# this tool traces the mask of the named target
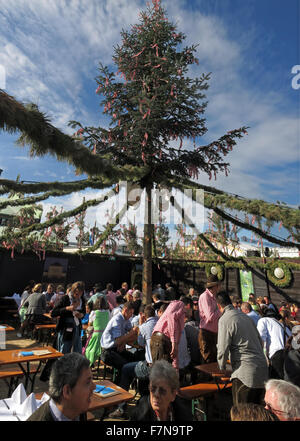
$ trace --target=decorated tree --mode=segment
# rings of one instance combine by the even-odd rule
[[[138,237],[137,226],[133,224],[129,221],[129,225],[128,226],[125,224],[121,225],[121,237],[124,241],[128,249],[132,256],[134,256],[141,252],[141,246],[138,242]]]
[[[96,93],[101,97],[101,105],[110,122],[109,127],[89,127],[73,120],[70,124],[76,131],[73,137],[66,135],[52,125],[47,117],[33,104],[25,106],[0,90],[0,128],[11,132],[20,131],[21,135],[18,141],[20,145],[29,144],[31,156],[42,156],[49,153],[75,166],[78,175],[85,173],[88,178],[71,182],[55,182],[28,184],[1,179],[0,195],[12,190],[31,195],[21,201],[7,204],[15,206],[36,203],[52,196],[61,196],[89,188],[100,189],[112,187],[104,196],[84,202],[72,210],[66,211],[41,224],[33,223],[14,235],[17,240],[21,235],[51,227],[65,219],[75,216],[119,193],[119,182],[130,178],[131,183],[145,189],[145,218],[143,250],[143,292],[148,303],[151,299],[152,283],[152,253],[153,231],[151,213],[152,207],[151,190],[174,187],[182,191],[192,188],[191,197],[195,199],[197,190],[204,190],[203,204],[231,225],[243,228],[275,244],[300,248],[295,239],[299,233],[300,219],[299,210],[283,205],[248,199],[226,193],[220,189],[200,184],[198,180],[204,174],[216,179],[218,173],[229,173],[229,164],[225,158],[247,132],[247,126],[231,130],[216,140],[205,143],[200,142],[207,131],[204,114],[207,105],[205,94],[210,76],[205,73],[196,78],[189,76],[189,68],[200,63],[195,55],[197,46],[184,47],[185,36],[169,21],[159,0],[153,0],[148,9],[140,14],[140,21],[128,31],[122,30],[122,42],[114,49],[113,60],[117,68],[117,73],[100,64]],[[96,250],[110,237],[126,212],[129,205],[126,200],[91,247],[79,251],[83,254]],[[280,223],[290,234],[290,239],[274,236],[265,226],[257,225],[256,217],[264,221]],[[233,258],[215,247],[209,237],[195,228],[194,232],[205,245],[225,261]],[[171,204],[182,214],[182,206],[174,199]],[[235,214],[248,215],[248,221]],[[184,221],[192,225],[192,220],[185,217]],[[0,208],[5,206],[6,202],[0,202]]]
[[[104,113],[110,116],[111,122],[109,128],[84,126],[78,122],[71,122],[72,127],[78,129],[77,134],[93,153],[123,166],[145,167],[145,175],[141,178],[131,175],[132,180],[139,183],[141,187],[146,189],[146,210],[148,214],[145,220],[144,235],[144,264],[143,291],[151,299],[152,272],[152,249],[151,192],[153,188],[161,186],[172,176],[184,178],[197,177],[199,172],[205,172],[211,177],[221,171],[227,174],[229,164],[223,159],[235,145],[237,138],[241,138],[246,132],[246,126],[229,132],[219,139],[206,145],[196,145],[196,140],[202,137],[207,131],[203,115],[207,104],[204,93],[208,86],[209,74],[194,79],[188,76],[189,65],[199,62],[195,56],[196,46],[182,48],[185,37],[167,18],[159,0],[154,0],[152,9],[149,5],[148,10],[140,14],[140,23],[132,27],[130,31],[122,31],[122,44],[115,48],[113,59],[118,69],[116,74],[100,63],[97,93],[103,97],[101,103],[104,108]],[[184,139],[191,141],[193,148],[183,148]]]
[[[77,227],[78,231],[78,235],[76,236],[77,246],[81,251],[84,246],[88,246],[90,237],[89,233],[86,229],[85,221],[86,213],[87,212],[83,211],[81,212],[75,216],[75,224]]]
[[[161,220],[159,223],[154,225],[153,244],[154,252],[153,254],[157,257],[165,257],[165,258],[169,256],[169,251],[168,242],[170,238],[168,225],[165,225]]]
[[[39,221],[42,214],[42,210],[41,206],[36,205],[21,207],[18,213],[9,220],[6,227],[2,230],[0,239],[3,247],[11,251],[11,256],[13,259],[15,251],[22,253],[26,250],[32,250],[37,254],[40,259],[45,257],[46,250],[61,251],[64,246],[68,244],[68,235],[72,227],[72,226],[69,222],[66,226],[63,221],[41,231],[33,231],[28,234],[26,231],[27,228]],[[46,214],[46,218],[49,220],[58,215],[56,208],[52,207],[51,211]]]
[[[220,216],[213,212],[210,213],[209,220],[209,236],[211,240],[215,243],[217,247],[222,249],[225,254],[231,255],[235,254],[236,247],[239,243],[239,238],[238,234],[240,230],[240,228],[233,224],[232,225],[227,221]]]

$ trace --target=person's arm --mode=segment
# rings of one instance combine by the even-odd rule
[[[179,343],[183,329],[184,325],[184,310],[180,310],[182,311],[177,311],[173,314],[170,315],[170,319],[168,323],[168,327],[170,336],[171,343],[172,345],[170,355],[173,360],[177,358],[178,352]]]
[[[220,312],[218,308],[216,308],[216,304],[214,300],[209,297],[209,295],[201,295],[199,301],[199,305],[201,305],[201,308],[206,318],[207,322],[211,322],[217,319],[221,316]]]
[[[47,302],[46,304],[46,299],[45,295],[42,296],[41,305],[43,312],[46,312]]]
[[[138,331],[138,327],[133,327],[131,330],[124,335],[116,338],[115,341],[116,347],[117,345],[118,350],[122,350],[125,346],[127,344],[133,343],[136,339]]]
[[[265,343],[267,340],[268,333],[267,331],[267,327],[265,325],[265,320],[261,319],[260,319],[257,324],[257,329],[263,342]]]
[[[53,318],[60,316],[69,315],[75,310],[76,306],[72,305],[68,305],[66,300],[64,295],[59,301],[56,306],[55,305],[51,312],[52,313],[50,313]]]
[[[220,370],[226,370],[226,364],[229,357],[230,348],[231,342],[232,337],[231,336],[230,329],[227,323],[224,323],[224,321],[219,321],[218,328],[217,352],[217,359],[218,365]]]

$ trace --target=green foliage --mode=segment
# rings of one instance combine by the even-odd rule
[[[222,265],[215,263],[208,263],[210,264],[206,264],[205,267],[206,276],[208,277],[212,274],[211,269],[212,267],[216,268],[217,272],[217,276],[219,281],[222,281],[224,278],[224,269],[223,265]]]
[[[287,288],[291,285],[292,279],[292,274],[290,269],[288,265],[284,262],[277,260],[276,260],[271,263],[268,263],[266,267],[267,267],[267,275],[270,281],[275,285],[280,288]],[[284,275],[283,278],[279,279],[275,276],[274,272],[276,268],[280,268],[284,271]]]
[[[113,60],[119,70],[116,75],[100,63],[97,93],[103,97],[101,104],[104,108],[104,113],[110,117],[110,129],[99,127],[84,127],[80,122],[71,121],[72,128],[79,128],[76,133],[90,150],[114,161],[123,166],[147,166],[149,170],[140,181],[142,185],[156,182],[161,183],[166,170],[180,176],[195,176],[200,169],[211,176],[219,171],[227,171],[228,164],[223,159],[236,143],[235,139],[241,138],[246,131],[246,127],[228,132],[218,140],[206,146],[196,146],[196,138],[204,135],[207,130],[203,116],[207,104],[204,93],[208,86],[209,75],[204,74],[197,78],[188,77],[189,66],[199,61],[195,58],[196,46],[183,47],[185,35],[177,31],[176,26],[168,21],[164,10],[159,2],[140,15],[140,22],[128,31],[122,30],[122,44],[115,47]],[[191,140],[195,149],[183,148],[183,139]],[[174,140],[178,140],[178,148],[174,148]]]
[[[134,256],[140,252],[141,252],[142,247],[141,246],[138,242],[137,228],[136,225],[135,225],[130,222],[128,227],[125,225],[121,225],[121,236],[122,238],[125,242],[130,253]]]

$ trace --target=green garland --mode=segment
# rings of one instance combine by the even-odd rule
[[[260,200],[242,198],[236,195],[232,195],[214,188],[207,187],[189,180],[184,180],[180,178],[169,178],[170,183],[180,190],[191,188],[193,191],[193,198],[195,198],[195,190],[200,189],[205,190],[204,201],[205,207],[211,209],[217,209],[223,206],[250,214],[260,217],[260,216],[271,221],[280,222],[288,229],[293,227],[297,229],[300,228],[300,211],[297,209],[282,205],[278,205]]]
[[[38,193],[54,191],[61,192],[61,195],[65,194],[79,191],[84,190],[88,188],[101,189],[112,186],[116,181],[113,179],[102,178],[100,179],[89,179],[76,181],[66,182],[48,182],[30,183],[26,183],[10,180],[4,179],[0,179],[0,195],[5,194],[11,192],[20,193],[24,194],[29,193],[37,194]],[[9,199],[6,205],[11,205]],[[5,208],[2,205],[1,208]]]
[[[275,285],[280,288],[288,288],[290,285],[292,281],[292,273],[290,269],[287,264],[281,261],[275,261],[270,264],[269,262],[266,266],[267,268],[267,275],[269,280]],[[284,277],[280,279],[275,276],[274,272],[276,268],[281,268],[284,272]]]
[[[133,166],[128,164],[121,167],[114,165],[110,159],[93,154],[83,143],[62,132],[51,124],[48,117],[40,111],[37,106],[33,104],[25,105],[16,101],[14,98],[2,90],[0,90],[0,130],[4,130],[10,133],[14,133],[20,131],[21,135],[16,143],[21,146],[30,145],[30,156],[42,156],[49,154],[55,156],[58,161],[67,161],[69,164],[74,165],[79,173],[86,173],[90,176],[99,176],[117,180],[125,180],[133,174],[142,178],[147,170],[147,167]]]
[[[219,281],[223,281],[224,277],[224,267],[218,263],[210,263],[205,265],[205,270],[207,277],[211,276],[212,275],[211,268],[214,267],[216,268],[217,272],[217,276]]]

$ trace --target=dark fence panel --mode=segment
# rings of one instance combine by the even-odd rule
[[[142,271],[142,260],[129,258],[125,256],[106,256],[94,254],[82,257],[69,253],[52,253],[48,252],[46,256],[67,259],[68,263],[66,276],[64,283],[71,283],[78,280],[84,280],[89,290],[96,282],[101,282],[105,286],[109,282],[113,284],[115,289],[120,288],[121,284],[126,281],[130,286],[134,280],[140,282]],[[3,250],[0,253],[0,297],[9,296],[15,293],[22,293],[29,280],[34,280],[39,283],[46,280],[43,276],[45,260],[41,260],[33,253],[15,254],[13,260],[9,251]],[[204,269],[196,266],[189,266],[184,261],[178,262],[167,262],[153,264],[153,284],[160,283],[164,289],[165,283],[170,282],[177,292],[178,296],[188,293],[190,287],[194,287],[199,294],[204,291],[207,277]],[[290,287],[283,289],[278,288],[265,278],[265,273],[255,270],[253,274],[254,291],[257,297],[270,294],[272,301],[279,305],[281,301],[285,300],[291,303],[300,303],[300,271],[293,271],[293,279]],[[239,270],[235,269],[226,269],[222,285],[230,295],[241,297]]]

